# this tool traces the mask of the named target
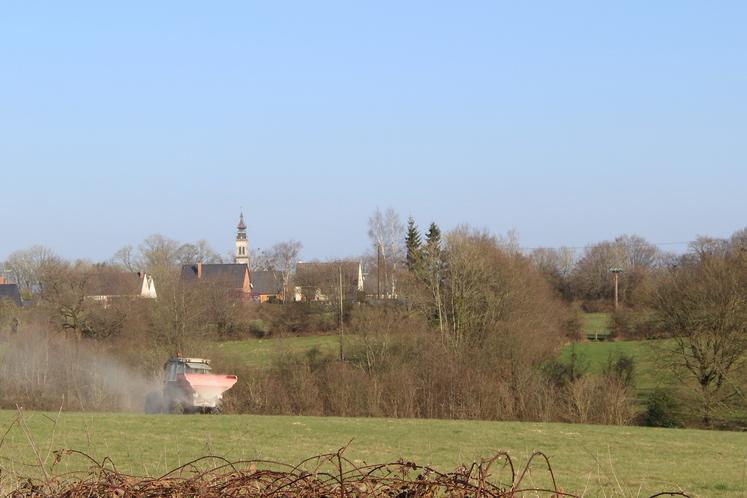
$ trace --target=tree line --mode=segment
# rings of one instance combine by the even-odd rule
[[[155,374],[164,358],[179,351],[211,351],[228,367],[241,371],[246,382],[232,391],[229,405],[241,412],[455,417],[629,423],[642,418],[634,382],[635,358],[612,358],[602,374],[590,374],[581,358],[559,361],[561,347],[582,339],[582,311],[609,311],[617,340],[658,338],[657,367],[679,379],[679,385],[646,401],[650,413],[661,412],[664,401],[684,406],[707,427],[744,417],[747,350],[747,229],[724,239],[698,237],[683,254],[666,253],[639,236],[625,235],[589,246],[579,254],[569,248],[522,250],[515,234],[500,236],[464,225],[443,233],[433,221],[422,234],[413,218],[403,224],[394,210],[376,210],[367,223],[372,250],[361,258],[369,279],[377,278],[382,295],[336,294],[333,278],[327,293],[340,307],[317,303],[272,306],[240,303],[220,285],[185,286],[179,279],[178,265],[222,260],[207,243],[182,244],[159,235],[147,238],[138,248],[124,247],[107,262],[66,261],[40,246],[13,253],[4,264],[37,305],[20,311],[4,302],[0,308],[0,327],[11,341],[20,341],[24,331],[35,329],[48,345],[76,342],[97,348]],[[354,340],[343,361],[314,350],[253,371],[213,348],[219,341],[271,334],[312,334],[336,331],[342,325]],[[120,301],[106,307],[85,298],[92,284],[109,272],[144,269],[157,277],[159,298],[155,300]],[[302,245],[291,241],[254,255],[253,268],[282,271],[285,288],[293,284],[293,269]],[[3,366],[8,374],[44,364],[19,354]],[[614,311],[612,268],[620,268],[619,286],[621,306]]]

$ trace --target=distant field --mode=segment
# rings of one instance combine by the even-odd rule
[[[607,365],[610,358],[623,354],[634,358],[635,362],[634,376],[636,387],[640,390],[649,390],[671,382],[670,374],[663,368],[657,365],[657,359],[661,349],[667,345],[667,340],[644,340],[640,341],[617,341],[585,342],[572,344],[565,347],[561,354],[561,359],[568,362],[574,349],[578,355],[588,362],[589,372],[598,373],[602,372]]]
[[[232,341],[217,343],[215,347],[218,351],[238,359],[251,366],[269,366],[276,359],[286,354],[295,354],[304,353],[316,347],[324,354],[336,354],[339,350],[339,335],[324,335],[322,336],[309,336],[262,339],[251,339],[239,341]],[[352,340],[349,336],[345,338],[344,344],[349,345]]]
[[[316,454],[335,451],[352,440],[346,456],[360,463],[386,462],[403,458],[449,471],[501,449],[508,449],[520,466],[534,449],[549,454],[560,487],[587,496],[648,496],[656,491],[684,489],[696,496],[744,497],[747,460],[747,434],[739,433],[647,428],[506,422],[260,416],[247,415],[199,416],[63,413],[50,443],[55,413],[30,412],[26,416],[42,457],[46,457],[48,448],[71,448],[84,451],[99,461],[108,455],[122,473],[155,476],[202,455],[219,455],[230,460],[265,459],[294,463]],[[35,459],[27,437],[14,425],[6,434],[0,448],[0,485],[7,489],[12,472],[33,473]],[[56,469],[57,473],[89,468],[90,463],[80,457],[66,456]],[[549,485],[546,472],[538,464],[530,478],[535,486]],[[0,411],[0,432],[5,433],[16,415],[13,411]]]
[[[635,358],[635,380],[637,389],[646,390],[660,386],[670,381],[665,369],[657,368],[657,349],[666,345],[666,341],[655,340],[651,341],[597,341],[576,343],[565,347],[561,354],[561,360],[569,361],[573,347],[588,363],[590,372],[598,373],[603,371],[610,358],[622,353]],[[269,366],[275,360],[286,354],[303,354],[315,347],[324,354],[336,355],[339,349],[339,337],[335,335],[311,336],[244,340],[216,343],[215,349],[251,366]],[[597,323],[604,323],[605,313],[588,315],[600,315],[591,319]],[[354,344],[355,336],[345,336],[345,348]]]
[[[610,332],[610,317],[609,313],[598,313],[582,313],[582,325],[584,334],[588,336],[592,336],[596,334],[600,336],[607,336]]]

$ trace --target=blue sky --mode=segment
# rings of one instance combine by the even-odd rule
[[[700,233],[724,237],[747,223],[747,2],[383,2],[45,2],[25,1],[0,3],[0,261],[14,250],[41,243],[69,258],[107,259],[117,249],[157,232],[185,242],[205,238],[221,253],[231,250],[240,205],[244,207],[252,246],[263,247],[291,238],[303,241],[305,259],[355,255],[368,250],[366,219],[377,206],[415,217],[422,227],[435,219],[445,230],[464,222],[499,233],[517,229],[523,246],[579,246],[625,233],[639,234],[654,242],[688,241]]]

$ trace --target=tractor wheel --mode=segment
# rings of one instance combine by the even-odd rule
[[[157,392],[152,392],[147,394],[145,401],[145,414],[160,414],[163,410],[163,398],[161,393]]]
[[[182,414],[187,413],[183,404],[179,402],[174,402],[170,407],[169,412],[172,414]]]

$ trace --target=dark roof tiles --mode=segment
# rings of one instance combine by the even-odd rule
[[[208,282],[219,283],[227,288],[238,289],[243,289],[245,273],[247,270],[247,264],[202,264],[202,276],[201,280]],[[182,265],[181,278],[184,282],[198,282],[198,265]]]
[[[268,295],[276,295],[282,293],[283,289],[283,284],[282,273],[275,271],[252,271],[250,274],[252,289],[253,294]]]
[[[141,294],[143,275],[137,273],[113,271],[109,271],[96,274],[92,277],[87,290],[87,294],[91,296],[136,296]]]
[[[22,304],[22,300],[19,289],[17,284],[0,284],[0,300],[5,299],[9,299],[15,304],[20,307]]]

